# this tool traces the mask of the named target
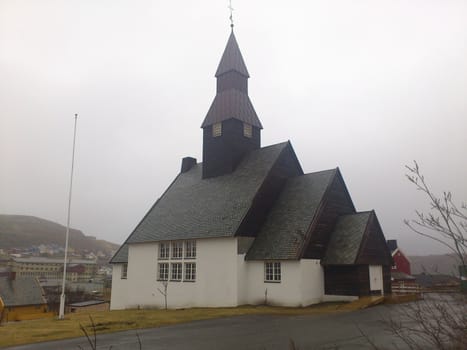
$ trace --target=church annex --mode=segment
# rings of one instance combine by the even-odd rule
[[[216,73],[217,89],[215,98],[201,126],[203,130],[203,161],[199,164],[195,158],[186,157],[182,160],[181,171],[136,227],[111,260],[113,267],[111,309],[120,309],[142,307],[164,307],[164,296],[158,291],[167,288],[168,308],[231,306],[247,304],[267,304],[290,306],[303,306],[330,300],[351,300],[360,296],[389,293],[392,259],[375,212],[357,212],[338,168],[310,173],[304,173],[290,142],[261,147],[261,134],[263,127],[248,96],[248,84],[249,74],[232,30]]]

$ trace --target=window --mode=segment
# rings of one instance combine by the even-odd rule
[[[245,123],[243,123],[243,132],[245,137],[252,138],[252,125]]]
[[[121,273],[121,279],[127,279],[127,270],[128,266],[127,264],[123,264],[122,266]]]
[[[222,135],[222,123],[221,122],[213,124],[212,129],[212,136],[214,137],[218,137]]]
[[[265,281],[268,282],[280,282],[281,280],[281,263],[279,262],[265,262]]]
[[[171,280],[174,281],[180,281],[182,278],[182,263],[172,263],[171,266]]]
[[[169,259],[170,253],[170,243],[166,242],[168,243],[160,243],[159,246],[159,259],[163,260],[168,259]]]
[[[172,245],[172,258],[175,259],[181,259],[183,256],[183,243],[181,242],[173,242]]]
[[[185,246],[185,258],[190,259],[196,258],[196,241],[186,241]]]
[[[169,276],[169,264],[167,263],[159,263],[158,266],[158,275],[157,279],[161,281],[167,281]]]
[[[194,263],[185,263],[185,276],[184,280],[187,281],[195,281],[196,279],[196,264]]]

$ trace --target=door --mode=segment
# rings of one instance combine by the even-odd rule
[[[371,294],[379,294],[383,295],[384,294],[383,290],[383,279],[382,266],[380,265],[370,265],[369,268],[370,291]]]

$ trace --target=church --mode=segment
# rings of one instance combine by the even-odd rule
[[[229,307],[248,304],[256,305],[305,306],[320,302],[354,300],[361,296],[390,293],[390,272],[392,260],[385,238],[374,211],[357,212],[339,168],[308,173],[304,172],[290,142],[261,147],[262,124],[248,95],[249,74],[232,28],[230,36],[215,75],[217,82],[216,95],[201,125],[203,132],[203,144],[202,163],[191,157],[182,158],[180,172],[166,190],[148,211],[110,261],[113,265],[111,309],[142,308],[163,308],[166,301],[169,308],[208,307]]]

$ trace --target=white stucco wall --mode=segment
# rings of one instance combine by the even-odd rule
[[[167,296],[169,308],[176,308],[206,306],[237,306],[237,243],[236,238],[214,238],[196,240],[197,250],[196,259],[161,261],[162,262],[196,262],[196,281],[192,282],[174,281],[168,281]],[[125,292],[117,292],[115,298],[112,298],[112,309],[121,308],[122,303],[127,308],[133,308],[164,307],[164,297],[157,289],[164,289],[162,281],[157,281],[158,255],[158,243],[133,244],[129,246],[127,286]],[[115,270],[112,280],[118,280],[119,276]]]
[[[234,306],[248,304],[264,304],[267,297],[267,304],[285,306],[305,306],[326,300],[324,293],[324,272],[319,260],[309,259],[303,259],[299,261],[281,261],[281,283],[264,282],[264,261],[245,261],[244,249],[239,249],[239,238],[196,239],[196,259],[182,260],[182,262],[196,262],[196,282],[184,282],[168,281],[168,308],[215,306]],[[129,259],[127,280],[120,279],[121,265],[114,264],[111,309],[164,307],[164,297],[157,289],[163,290],[163,281],[157,281],[158,257],[158,243],[146,243],[129,245]],[[180,262],[180,260],[164,260],[163,262]]]
[[[281,261],[281,282],[264,282],[264,261],[244,261],[244,256],[239,254],[238,261],[239,305],[244,304],[263,304],[266,302],[271,305],[288,306],[306,306],[311,304],[320,302],[324,293],[324,279],[323,270],[319,263],[319,260],[304,259],[299,261]]]
[[[112,264],[112,278],[111,301],[111,309],[117,310],[118,309],[125,309],[128,302],[127,297],[128,297],[127,286],[127,279],[121,279],[122,264]]]

